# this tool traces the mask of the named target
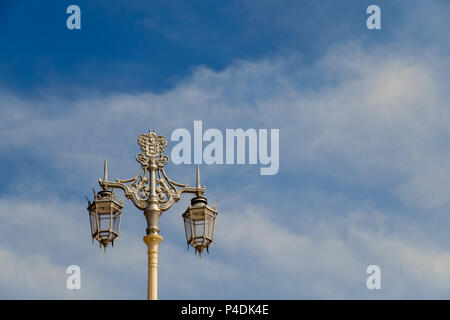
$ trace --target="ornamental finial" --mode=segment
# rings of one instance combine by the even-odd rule
[[[104,164],[104,176],[103,181],[105,181],[103,182],[108,181],[108,174],[107,159],[105,159]]]
[[[167,145],[167,139],[163,136],[158,136],[155,131],[150,130],[148,134],[141,134],[138,138],[138,143],[142,151],[144,156],[151,158],[162,157],[164,150]]]
[[[200,185],[200,174],[199,165],[197,165],[197,188],[198,188],[202,187]]]
[[[168,157],[163,154],[164,150],[167,145],[167,141],[165,137],[160,135],[157,135],[155,131],[150,130],[148,134],[142,134],[138,137],[137,141],[139,146],[141,147],[142,153],[137,155],[137,161],[141,163],[146,168],[149,164],[150,159],[156,160],[159,166],[164,166],[168,161]]]

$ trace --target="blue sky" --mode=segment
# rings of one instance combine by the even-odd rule
[[[187,3],[180,1],[171,2],[163,1],[135,1],[131,3],[120,1],[111,6],[107,1],[82,1],[77,4],[82,8],[83,20],[82,30],[75,32],[59,27],[67,16],[59,14],[72,2],[48,1],[43,3],[2,1],[2,79],[11,87],[21,91],[50,86],[65,86],[68,91],[74,86],[87,87],[104,92],[140,91],[147,89],[154,91],[167,89],[175,85],[180,79],[189,75],[196,66],[202,65],[217,70],[222,70],[237,59],[256,59],[286,51],[297,50],[306,61],[314,61],[322,56],[326,48],[336,42],[359,37],[374,39],[389,37],[389,20],[402,20],[398,9],[379,1],[387,9],[383,17],[386,22],[385,28],[376,34],[370,35],[360,27],[366,16],[361,16],[361,8],[366,8],[370,1],[348,1],[339,5],[332,1],[322,1],[320,7],[313,1],[260,1],[256,3],[235,1],[196,1]]]
[[[450,173],[448,144],[449,94],[449,42],[447,22],[450,5],[445,1],[320,1],[267,1],[227,1],[151,1],[79,1],[75,3],[60,1],[0,1],[0,177],[3,183],[0,187],[0,298],[145,299],[146,286],[145,219],[129,202],[125,205],[119,242],[105,254],[91,243],[85,199],[102,173],[103,158],[109,160],[110,178],[126,178],[136,175],[137,136],[152,129],[168,137],[177,128],[193,129],[193,120],[202,120],[204,128],[280,128],[280,171],[274,176],[259,176],[259,165],[203,165],[201,170],[209,201],[219,200],[215,247],[201,261],[186,249],[181,215],[190,200],[188,196],[161,217],[160,226],[164,241],[160,247],[159,296],[163,299],[309,299],[448,298],[450,293],[449,198]],[[175,180],[194,184],[195,166],[168,164],[167,173]],[[65,268],[74,263],[82,269],[82,290],[70,291],[65,288]],[[377,3],[382,9],[382,30],[371,31],[366,28],[366,7]],[[72,3],[81,6],[82,30],[69,31],[66,27],[66,7]],[[366,268],[373,263],[381,266],[382,290],[366,289]],[[167,155],[174,144],[169,142]]]

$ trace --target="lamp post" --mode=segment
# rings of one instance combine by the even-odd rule
[[[174,203],[179,201],[182,193],[191,193],[197,195],[191,200],[191,204],[183,214],[187,245],[195,248],[195,253],[201,255],[204,249],[209,253],[209,245],[213,243],[215,219],[217,215],[216,205],[209,207],[204,196],[205,188],[200,186],[200,176],[199,169],[197,165],[197,186],[193,187],[173,181],[165,174],[164,167],[169,161],[169,157],[163,154],[167,142],[164,136],[158,136],[153,130],[148,133],[140,135],[137,140],[142,152],[136,155],[136,159],[141,165],[139,173],[133,178],[124,180],[108,181],[107,163],[105,159],[103,180],[99,178],[99,184],[102,190],[94,194],[93,202],[88,201],[88,208],[90,220],[92,239],[98,241],[105,251],[109,243],[114,244],[114,240],[119,236],[121,213],[123,206],[123,199],[117,202],[114,189],[122,189],[125,195],[137,208],[143,212],[147,222],[146,235],[142,240],[148,245],[148,276],[147,299],[152,300],[157,300],[157,278],[158,248],[163,239],[158,225],[161,214],[171,208]]]

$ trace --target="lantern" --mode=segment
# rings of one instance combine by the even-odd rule
[[[88,208],[90,221],[92,240],[97,240],[101,248],[102,244],[105,250],[109,243],[114,244],[114,240],[119,236],[121,213],[123,206],[123,199],[118,202],[116,201],[116,197],[112,191],[108,190],[102,190],[96,194],[94,193],[94,203],[88,202]]]
[[[212,208],[207,205],[207,199],[199,195],[191,200],[191,204],[183,214],[186,237],[188,248],[190,244],[195,249],[195,253],[199,253],[200,257],[205,247],[209,254],[209,245],[213,243],[214,235],[214,227],[217,214],[216,205]]]

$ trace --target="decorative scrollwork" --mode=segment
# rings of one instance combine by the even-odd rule
[[[138,195],[140,200],[146,201],[148,199],[150,192],[150,188],[148,184],[149,179],[146,175],[146,170],[144,170],[144,174],[143,175],[139,175],[137,179],[133,181],[130,186],[131,190],[135,191]]]
[[[182,193],[192,193],[203,194],[205,189],[198,184],[196,188],[191,187],[187,184],[178,183],[168,178],[164,170],[164,166],[169,162],[169,157],[163,154],[164,150],[167,145],[167,141],[164,136],[159,136],[153,131],[149,131],[149,133],[140,135],[137,141],[143,152],[136,155],[136,160],[142,165],[138,175],[133,178],[124,180],[117,179],[113,182],[107,180],[107,169],[105,161],[105,176],[103,180],[99,179],[100,185],[105,188],[118,188],[123,190],[126,197],[132,201],[137,208],[144,210],[151,204],[157,204],[159,208],[162,212],[170,208],[175,202],[179,201]]]
[[[145,209],[150,195],[150,187],[148,183],[149,179],[147,175],[148,169],[142,166],[138,174],[138,175],[133,178],[124,180],[116,179],[115,183],[111,181],[106,181],[99,179],[100,185],[109,187],[122,189],[124,192],[126,197],[132,201],[139,209]]]
[[[156,190],[158,198],[159,205],[162,211],[164,211],[171,207],[173,203],[179,201],[182,192],[184,192],[185,188],[189,188],[189,184],[184,184],[178,183],[168,178],[163,168],[159,168],[157,172],[159,178],[155,180],[157,185]],[[179,187],[179,189],[176,188]]]
[[[168,161],[168,157],[163,154],[164,150],[167,145],[167,139],[163,136],[159,136],[153,131],[150,130],[148,134],[143,134],[138,137],[137,141],[142,151],[142,153],[136,156],[137,161],[143,166],[148,167],[150,159],[154,159],[157,162],[158,166],[164,166]]]

